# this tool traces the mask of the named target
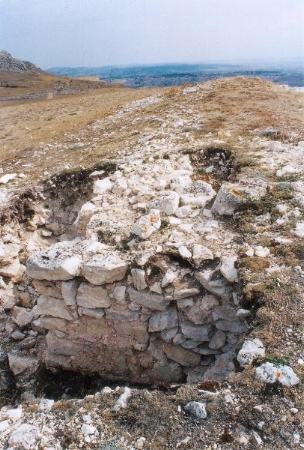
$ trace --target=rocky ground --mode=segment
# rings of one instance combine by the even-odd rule
[[[1,113],[3,120],[2,168],[0,196],[2,200],[1,261],[2,336],[1,367],[3,397],[0,424],[2,448],[47,449],[74,448],[103,449],[216,448],[220,449],[249,448],[303,448],[303,279],[304,195],[303,172],[304,166],[303,95],[256,79],[234,78],[160,91],[136,91],[137,100],[130,102],[131,92],[126,90],[105,93],[106,108],[101,109],[102,94],[73,98],[63,103],[56,99],[46,102],[4,107]],[[206,303],[205,296],[212,296],[218,302],[212,312],[212,332],[228,333],[215,350],[203,355],[199,371],[184,384],[189,357],[207,346],[181,328],[180,341],[174,343],[189,353],[175,354],[166,339],[175,339],[179,332],[175,322],[167,329],[177,331],[169,338],[163,332],[164,317],[151,318],[150,308],[140,310],[140,314],[149,316],[149,331],[160,341],[165,354],[153,353],[152,364],[180,364],[183,375],[180,380],[171,380],[156,389],[127,387],[130,376],[81,399],[69,398],[69,389],[59,398],[48,394],[48,400],[36,385],[42,360],[50,365],[46,355],[45,327],[36,322],[49,316],[56,319],[56,312],[41,312],[42,296],[47,293],[63,305],[61,281],[77,276],[51,278],[48,287],[37,284],[37,264],[34,274],[28,261],[36,254],[49,258],[45,252],[58,242],[72,242],[77,236],[114,249],[124,261],[149,252],[160,255],[175,273],[183,285],[194,277],[197,283],[181,308],[176,293],[180,291],[172,278],[167,286],[162,275],[149,280],[149,263],[130,273],[126,288],[153,291],[165,301],[177,302],[181,322],[185,316],[199,328],[205,326],[197,319]],[[28,127],[27,143],[17,120],[26,108]],[[157,218],[149,222],[153,229],[148,237],[145,217],[152,212]],[[96,213],[104,215],[101,228],[97,230],[93,218]],[[55,327],[55,336],[64,341],[67,335]],[[9,393],[17,385],[20,397],[9,397]],[[106,305],[102,314],[111,319]],[[222,303],[228,291],[229,304]]]

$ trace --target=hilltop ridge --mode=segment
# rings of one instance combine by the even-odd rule
[[[32,63],[28,61],[23,61],[15,58],[8,52],[3,49],[0,53],[0,72],[4,72],[26,73],[41,74],[45,72]]]

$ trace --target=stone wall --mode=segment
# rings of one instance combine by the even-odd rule
[[[102,172],[95,174],[93,198],[83,205],[74,224],[74,230],[78,237],[69,241],[59,242],[31,256],[26,263],[27,272],[39,297],[32,311],[33,317],[32,327],[39,332],[47,330],[45,360],[47,366],[98,373],[108,379],[121,379],[144,384],[163,384],[182,381],[193,382],[204,379],[221,379],[235,368],[232,362],[239,335],[246,331],[245,317],[248,313],[238,307],[238,274],[235,266],[237,247],[233,240],[234,235],[225,219],[215,220],[214,213],[231,214],[246,198],[246,186],[232,186],[229,191],[229,183],[218,194],[213,209],[209,209],[217,195],[210,184],[200,180],[192,180],[192,168],[188,155],[172,155],[170,160],[143,162],[135,158],[120,162],[119,169],[112,176],[104,178]]]

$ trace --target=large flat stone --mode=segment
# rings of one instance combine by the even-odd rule
[[[183,335],[187,338],[196,341],[200,342],[209,341],[210,336],[211,326],[207,325],[196,326],[192,323],[183,321],[182,323],[181,321],[181,327]]]
[[[66,333],[67,331],[67,321],[64,319],[48,316],[42,316],[40,319],[40,323],[41,327],[42,327],[49,330],[56,330],[61,331]]]
[[[147,290],[141,291],[139,292],[131,288],[128,291],[130,298],[131,302],[137,303],[148,308],[156,310],[163,311],[168,307],[169,303],[169,302],[165,301],[163,296],[160,295]]]
[[[106,290],[100,286],[92,286],[87,283],[82,283],[79,287],[77,292],[76,301],[78,306],[82,306],[86,308],[108,308],[111,304],[111,299],[109,298]]]
[[[167,357],[172,360],[176,362],[182,366],[189,367],[193,367],[197,366],[200,362],[201,358],[200,355],[196,354],[189,350],[187,350],[181,347],[168,344],[169,343],[164,343],[163,348],[163,350]]]
[[[29,257],[26,264],[27,276],[40,280],[47,280],[51,281],[68,280],[80,275],[80,270],[82,262],[81,256],[75,253],[73,240],[70,242],[60,242],[48,248]]]
[[[44,315],[48,316],[57,317],[68,320],[74,320],[67,308],[63,300],[58,299],[44,295],[43,295],[38,298],[37,305],[34,306],[33,310],[33,316],[36,317]]]
[[[100,285],[117,281],[123,279],[125,275],[128,268],[128,263],[124,261],[114,252],[109,252],[101,255],[99,254],[94,255],[91,259],[84,264],[82,268],[82,275],[91,283],[95,285]]]

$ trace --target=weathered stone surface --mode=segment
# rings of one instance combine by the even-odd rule
[[[209,347],[214,350],[217,350],[221,348],[225,345],[226,337],[225,333],[222,331],[221,330],[217,330],[213,336],[209,343]]]
[[[107,283],[111,283],[123,279],[126,273],[128,266],[128,264],[124,261],[114,252],[109,252],[102,255],[97,254],[93,256],[90,260],[85,263],[82,268],[82,275],[91,283],[95,285],[101,285]]]
[[[161,311],[165,310],[168,306],[168,302],[164,300],[164,297],[155,293],[148,291],[141,291],[139,292],[131,288],[128,291],[130,298],[131,302],[137,303],[148,308],[157,310]]]
[[[178,328],[174,328],[170,329],[161,331],[160,335],[162,339],[166,342],[170,342],[174,339],[177,334],[178,330]]]
[[[26,268],[28,276],[39,280],[47,280],[52,281],[61,280],[65,281],[71,279],[76,276],[80,275],[80,270],[82,262],[81,256],[74,253],[74,241],[69,242],[60,242],[51,246],[47,249],[30,256],[26,264]]]
[[[97,195],[102,194],[112,189],[113,185],[113,182],[109,179],[111,178],[103,178],[105,179],[95,181],[93,187],[93,194]]]
[[[32,283],[38,293],[42,295],[46,295],[57,298],[62,298],[62,294],[61,291],[58,286],[57,283],[52,282],[43,280],[39,280],[33,279]]]
[[[92,286],[87,283],[82,283],[79,287],[77,292],[76,301],[78,306],[82,306],[86,308],[108,308],[111,304],[111,300],[108,296],[107,291],[103,288],[99,286]]]
[[[36,317],[43,315],[57,317],[68,320],[72,320],[73,319],[66,306],[63,300],[58,299],[44,295],[43,295],[38,298],[37,305],[34,306],[33,310],[33,316]]]
[[[76,297],[78,284],[76,280],[70,280],[72,281],[68,281],[62,282],[61,292],[62,290],[62,296],[66,305],[71,307],[74,308],[76,307]]]
[[[135,311],[131,311],[127,309],[125,310],[120,309],[118,310],[112,308],[108,308],[106,312],[106,319],[109,320],[117,320],[121,322],[129,322],[134,321],[139,319],[140,313]]]
[[[6,287],[5,289],[0,289],[0,294],[1,306],[6,310],[13,308],[18,302],[18,298],[17,297],[14,293],[14,286],[12,282],[10,282]]]
[[[147,324],[139,321],[134,321],[130,322],[118,322],[113,324],[113,326],[117,333],[123,336],[127,336],[132,338],[136,340],[138,342],[145,343],[149,340],[149,335],[147,331]]]
[[[193,246],[192,253],[192,257],[194,262],[196,266],[198,266],[203,262],[201,261],[209,260],[213,260],[214,257],[212,251],[210,250],[206,247],[200,244],[196,244]]]
[[[105,310],[101,308],[97,308],[93,309],[89,308],[79,307],[78,310],[79,315],[81,316],[83,315],[97,319],[103,318],[105,314]]]
[[[199,402],[193,401],[191,401],[185,405],[184,409],[192,415],[198,420],[205,419],[207,418],[206,405],[207,404]]]
[[[237,260],[237,255],[229,257],[224,257],[222,258],[222,262],[220,267],[220,271],[226,280],[231,283],[236,282],[238,282],[238,272],[236,268],[235,269],[235,264]]]
[[[90,202],[86,202],[81,208],[79,212],[76,220],[74,224],[75,225],[77,226],[78,230],[78,235],[85,235],[86,228],[91,218],[94,214],[98,212],[98,208],[92,203]]]
[[[294,372],[291,367],[284,365],[279,365],[277,368],[273,363],[267,362],[266,363],[261,365],[261,366],[256,368],[255,377],[257,379],[259,379],[267,383],[274,383],[277,381],[284,386],[289,387],[293,386],[299,383],[299,379]]]
[[[95,319],[91,317],[83,316],[77,321],[79,322],[74,323],[74,332],[81,340],[85,340],[89,342],[95,342],[100,340],[104,336],[108,335],[112,330],[104,318]]]
[[[212,312],[212,316],[214,321],[216,321],[220,319],[223,319],[227,321],[232,321],[236,319],[236,309],[230,306],[216,306]]]
[[[177,327],[179,322],[178,317],[177,311],[173,308],[169,308],[162,312],[159,312],[150,317],[148,331],[151,332],[166,330]]]
[[[209,201],[216,196],[216,192],[213,189],[211,185],[203,181],[199,180],[187,186],[183,190],[183,194],[181,194],[181,200],[184,205],[191,205],[195,207],[199,207],[204,208],[208,201]]]
[[[233,356],[227,353],[223,354],[216,357],[217,358],[214,364],[205,372],[204,376],[204,380],[211,380],[220,381],[227,377],[230,373],[234,371],[234,367],[231,361]]]
[[[231,333],[239,334],[245,332],[247,329],[247,327],[239,321],[237,320],[232,321],[226,320],[218,320],[215,325],[217,329],[224,331],[233,332]]]
[[[176,192],[168,190],[164,191],[161,191],[158,197],[154,198],[148,205],[149,209],[154,210],[158,210],[162,213],[164,213],[167,215],[173,215],[177,211],[179,203],[179,196]]]
[[[246,179],[234,184],[230,183],[223,184],[220,189],[211,210],[213,213],[217,213],[221,215],[233,215],[234,213],[241,205],[253,200],[257,200],[266,194],[267,183],[262,180],[246,178]]]
[[[0,275],[11,279],[15,282],[21,281],[20,280],[25,271],[25,266],[21,264],[20,263],[19,259],[15,259],[11,264],[4,266],[0,267]]]
[[[186,338],[201,342],[208,341],[210,336],[211,326],[207,325],[201,326],[196,326],[192,324],[194,323],[182,321],[181,324],[181,329],[183,334]]]
[[[42,316],[40,319],[40,326],[43,328],[50,330],[58,330],[63,332],[67,332],[67,321],[64,319],[48,316]]]
[[[187,370],[187,383],[191,384],[195,384],[200,382],[204,380],[204,375],[206,371],[206,367],[200,367],[202,366],[195,368]]]
[[[150,213],[147,215],[143,216],[133,225],[132,229],[132,233],[137,235],[138,236],[142,239],[146,239],[151,236],[151,234],[158,230],[159,229],[161,225],[161,221],[159,212],[160,211],[151,209]]]
[[[247,365],[251,365],[254,359],[265,356],[265,348],[262,342],[258,339],[251,339],[253,340],[248,340],[244,341],[242,347],[237,356],[237,359],[242,366]]]
[[[199,355],[194,353],[191,351],[178,346],[171,345],[167,343],[164,343],[163,348],[163,350],[167,357],[172,360],[176,362],[182,366],[188,367],[192,367],[196,366],[200,363],[200,359],[201,359]]]
[[[15,243],[9,243],[5,244],[1,242],[0,243],[0,266],[3,266],[11,264],[18,255],[21,249],[20,245]]]
[[[229,300],[231,296],[231,289],[230,287],[224,279],[217,279],[213,280],[212,277],[214,273],[214,271],[208,270],[204,272],[198,272],[195,274],[195,278],[202,284],[207,291],[212,293],[220,297],[225,300]]]
[[[157,383],[164,383],[169,384],[173,382],[181,382],[183,379],[183,373],[181,368],[178,364],[174,363],[169,363],[169,364],[165,366],[161,366],[157,361],[150,372],[150,376],[152,380],[153,381]]]
[[[32,373],[38,369],[39,364],[39,360],[36,358],[19,356],[9,353],[8,355],[9,365],[11,370],[15,376],[22,374],[25,372],[29,371]]]
[[[192,297],[199,294],[200,292],[200,290],[196,288],[178,288],[180,289],[175,289],[174,292],[173,296],[174,300],[178,300],[190,297]]]
[[[146,288],[147,286],[147,284],[145,280],[145,271],[141,269],[136,269],[136,268],[131,270],[132,280],[134,285],[137,290],[142,290]]]
[[[24,308],[16,306],[14,306],[11,311],[12,317],[14,322],[21,328],[27,325],[31,322],[33,318],[33,314],[31,310],[29,309]]]
[[[111,296],[110,297],[115,299],[118,303],[122,304],[126,304],[126,298],[125,300],[126,294],[126,286],[116,286]]]
[[[60,354],[64,355],[69,356],[75,355],[82,352],[81,345],[79,345],[79,343],[72,342],[65,338],[63,339],[59,338],[55,335],[53,333],[49,332],[47,335],[46,340],[48,348],[49,351],[56,354]]]

